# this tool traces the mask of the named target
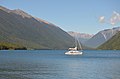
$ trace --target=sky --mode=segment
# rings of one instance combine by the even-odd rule
[[[52,23],[58,26],[64,30],[67,31],[73,31],[77,32],[84,33],[94,34],[104,29],[109,29],[114,27],[111,24],[107,23],[100,23],[99,21],[99,17],[104,16],[105,18],[105,19],[109,20],[114,11],[120,13],[120,0],[0,0],[0,5],[7,8],[12,9],[20,9],[32,15],[33,16],[37,17]],[[115,25],[118,26],[120,26],[120,24]]]

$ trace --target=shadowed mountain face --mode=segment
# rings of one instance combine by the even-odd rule
[[[106,42],[97,48],[99,49],[112,50],[120,50],[120,32],[119,32],[110,39]]]
[[[69,47],[74,45],[74,40],[72,36],[71,36],[67,33],[58,27],[53,24],[50,23],[45,21],[38,18],[33,17],[30,15],[21,10],[18,9],[14,10],[10,10],[5,8],[1,6],[0,7],[0,42],[9,42],[15,44],[16,44],[32,49],[67,49]]]
[[[120,31],[120,27],[118,27],[111,29],[107,29],[99,32],[96,34],[90,39],[84,43],[84,45],[92,48],[96,48],[104,43],[112,37],[117,33]]]

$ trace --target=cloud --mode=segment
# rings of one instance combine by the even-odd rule
[[[110,19],[110,24],[113,25],[114,25],[120,22],[120,14],[115,11],[114,11]]]
[[[100,23],[104,23],[105,22],[105,18],[106,17],[103,16],[99,17],[99,21]]]

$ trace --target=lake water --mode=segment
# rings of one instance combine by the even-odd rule
[[[73,56],[65,55],[66,50],[28,50],[22,51],[24,50],[18,51],[10,50],[12,51],[7,50],[3,50],[1,51],[0,52],[0,79],[120,79],[120,51],[114,50],[113,51],[109,50],[103,50],[105,51],[100,50],[96,51],[97,50],[85,50],[82,52],[84,52],[82,56]]]

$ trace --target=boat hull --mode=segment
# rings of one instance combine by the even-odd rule
[[[64,54],[69,55],[82,55],[84,53],[80,51],[69,51]]]

